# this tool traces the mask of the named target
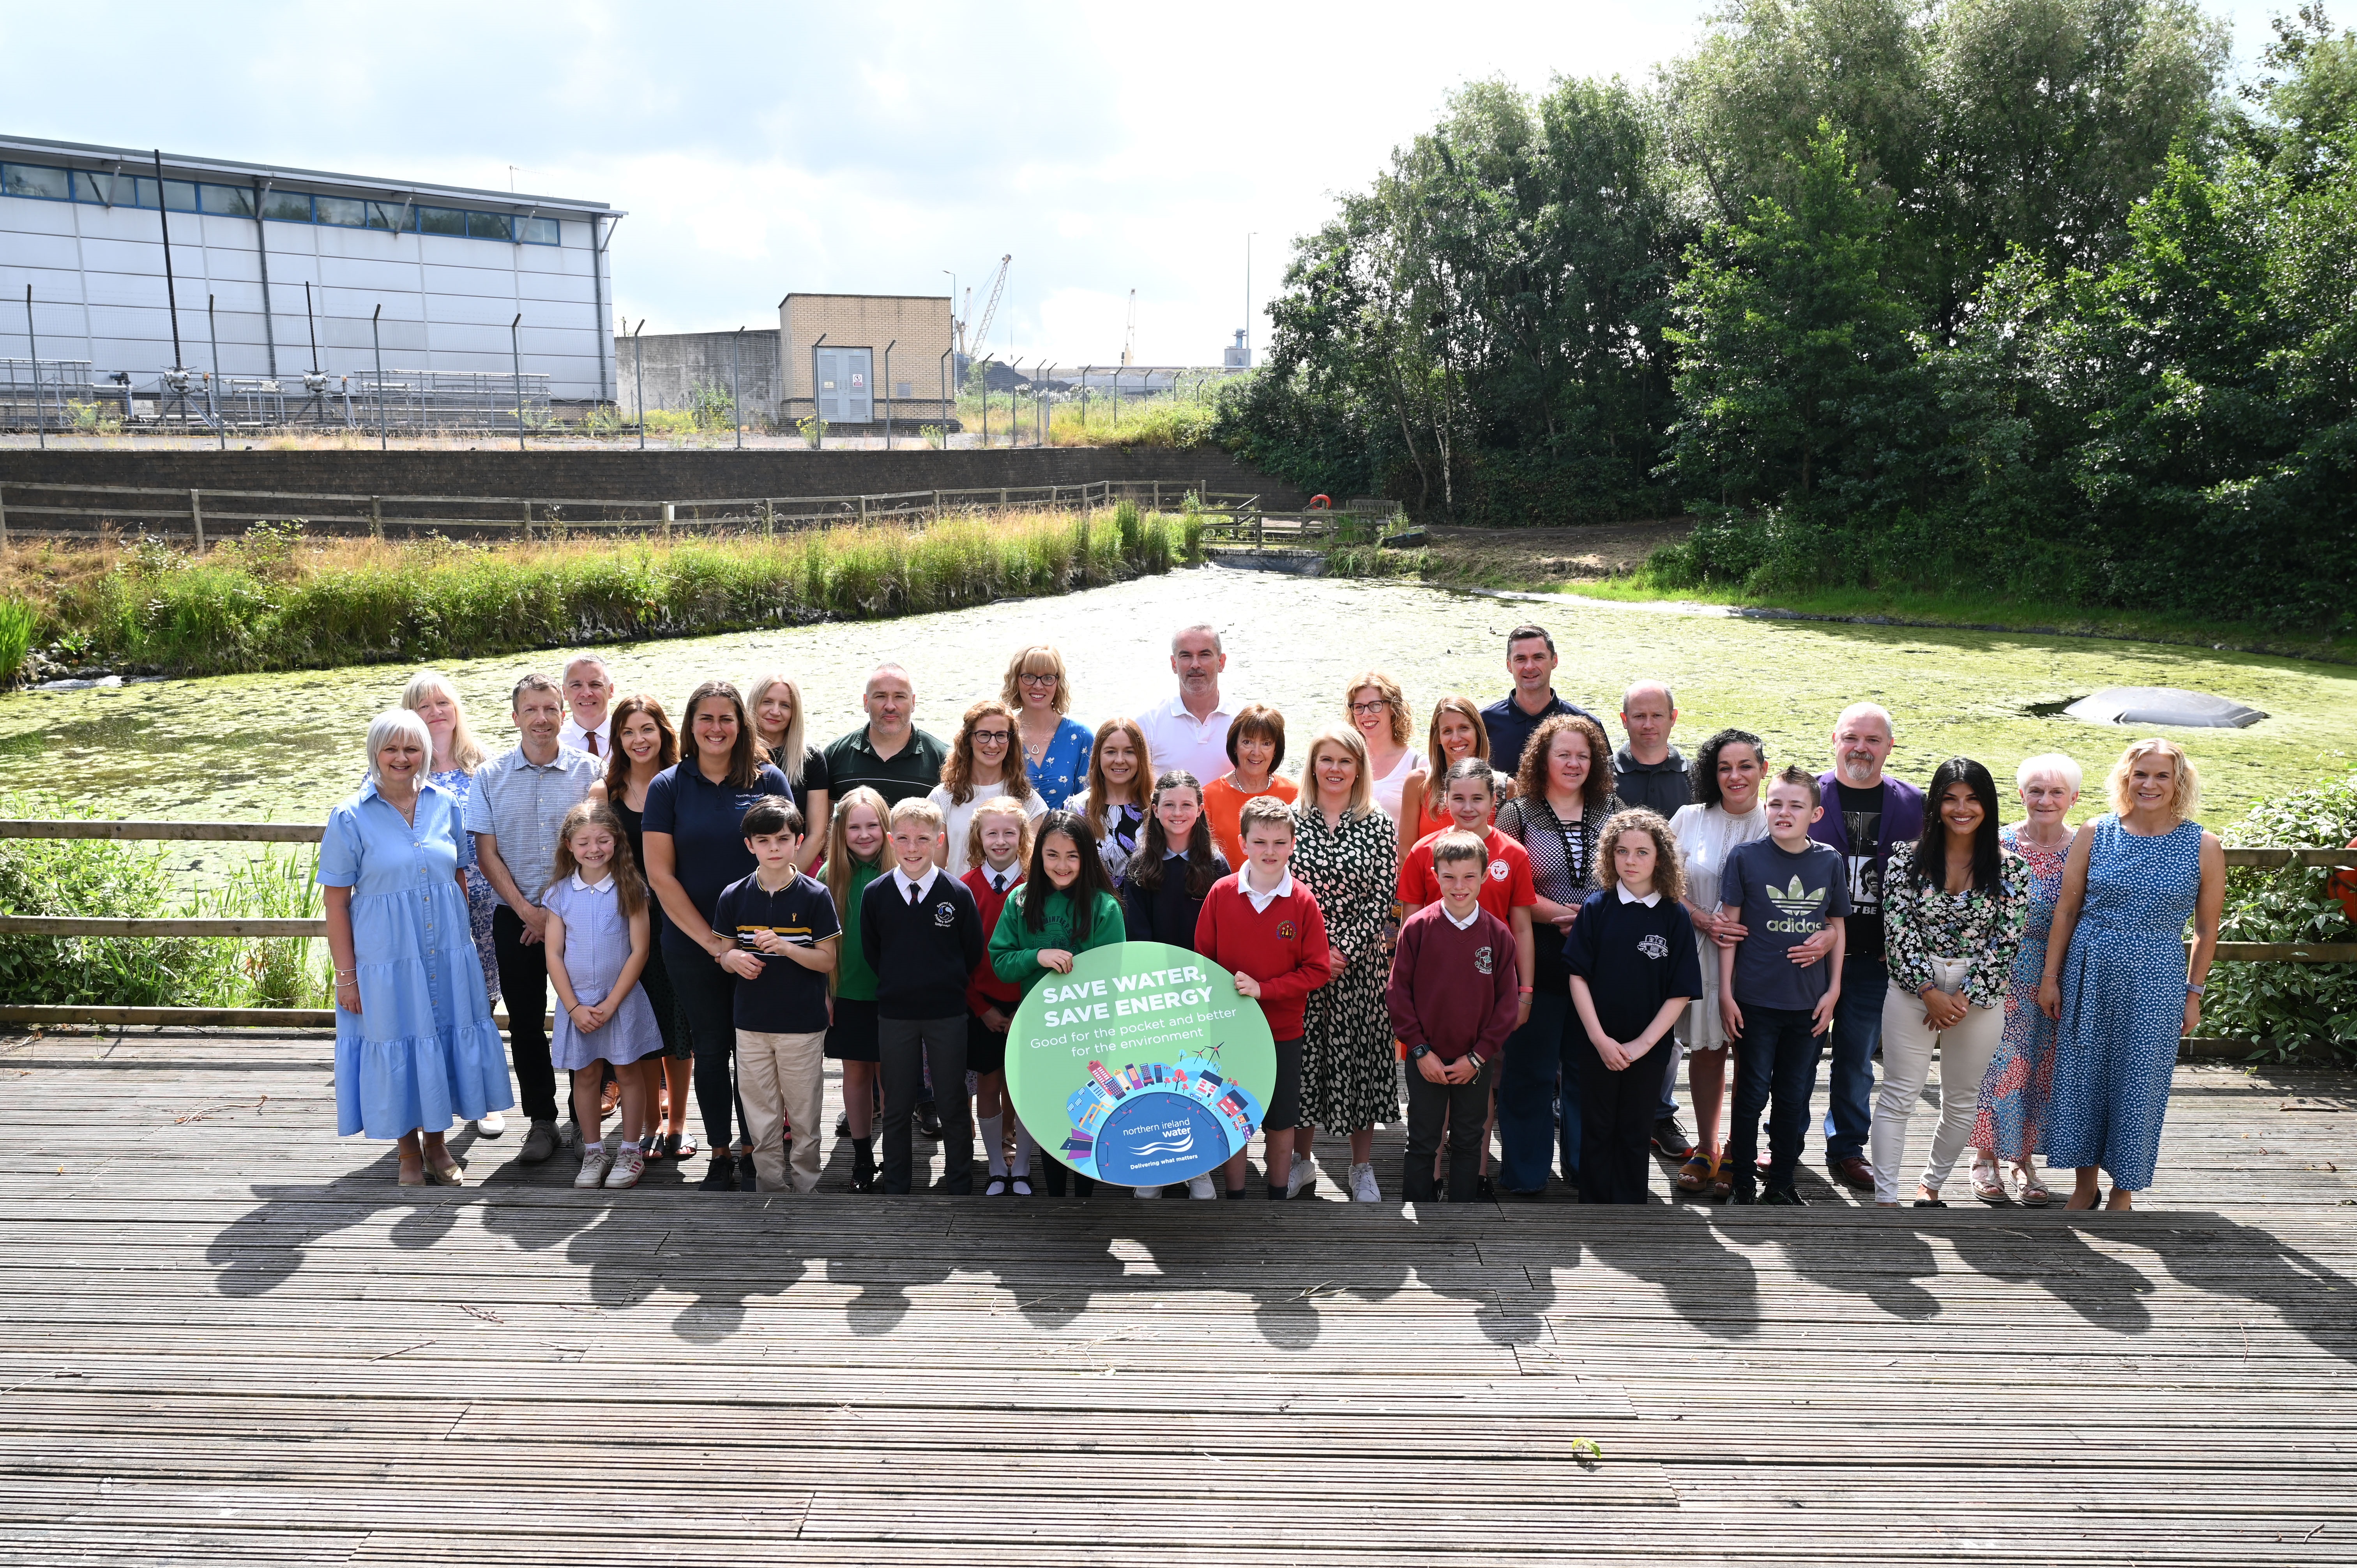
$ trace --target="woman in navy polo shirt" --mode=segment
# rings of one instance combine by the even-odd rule
[[[703,1113],[711,1161],[703,1187],[710,1190],[734,1190],[738,1185],[731,1155],[735,979],[716,961],[735,941],[712,929],[712,912],[721,891],[756,868],[740,827],[745,811],[762,796],[791,797],[781,770],[759,759],[757,736],[741,696],[730,682],[713,680],[697,686],[684,708],[688,754],[648,785],[643,813],[644,870],[667,918],[662,932],[665,963],[694,1044],[695,1096]]]

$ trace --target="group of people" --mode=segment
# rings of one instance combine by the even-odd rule
[[[1318,1127],[1349,1138],[1348,1197],[1380,1202],[1372,1136],[1407,1108],[1399,1193],[1410,1201],[1543,1197],[1557,1170],[1583,1202],[1646,1202],[1657,1152],[1684,1192],[1739,1203],[1794,1204],[1821,1060],[1831,1056],[1822,1154],[1834,1181],[1900,1204],[1910,1118],[1937,1056],[1941,1116],[1911,1202],[1935,1208],[1967,1154],[1972,1194],[1986,1203],[2051,1203],[2040,1161],[2075,1172],[2069,1207],[2125,1207],[2151,1182],[2179,1037],[2197,1024],[2222,898],[2222,850],[2200,825],[2194,763],[2169,739],[2136,741],[2111,770],[2105,814],[2074,830],[2082,769],[2060,753],[2020,762],[2013,825],[1986,766],[1950,757],[1920,788],[1888,775],[1893,719],[1868,702],[1838,715],[1824,772],[1773,757],[1759,735],[1727,727],[1682,754],[1670,685],[1643,680],[1622,694],[1616,746],[1604,721],[1555,692],[1555,645],[1536,625],[1509,634],[1504,698],[1441,697],[1421,736],[1400,682],[1381,670],[1354,676],[1287,776],[1287,715],[1228,694],[1219,631],[1196,624],[1172,638],[1173,696],[1143,714],[1076,722],[1070,671],[1053,646],[1024,647],[946,742],[918,726],[909,671],[886,663],[866,679],[864,725],[820,747],[806,736],[802,693],[783,673],[698,684],[674,719],[653,696],[621,693],[594,654],[513,686],[514,749],[490,757],[447,680],[425,671],[369,729],[366,785],[330,814],[320,857],[335,975],[339,1129],[397,1141],[403,1184],[464,1182],[445,1134],[461,1119],[493,1138],[520,1102],[528,1165],[578,1148],[578,1187],[630,1187],[653,1161],[694,1156],[689,1087],[702,1117],[707,1190],[813,1190],[821,1181],[824,1061],[839,1062],[852,1190],[911,1191],[914,1133],[942,1141],[945,1189],[988,1195],[1087,1195],[1092,1185],[1040,1147],[1006,1093],[1007,1031],[1026,993],[1091,949],[1128,940],[1173,943],[1219,965],[1267,1018],[1279,1067],[1263,1124],[1267,1198],[1314,1190]],[[1187,1184],[1190,1197],[1247,1197],[1253,1173],[1243,1155]],[[1699,1137],[1684,1133],[1676,1096],[1682,1059]],[[570,1073],[572,1133],[559,1122],[557,1069]]]

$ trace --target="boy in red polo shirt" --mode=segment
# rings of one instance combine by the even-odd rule
[[[1218,880],[1207,895],[1197,921],[1194,948],[1200,956],[1232,972],[1240,994],[1258,1001],[1274,1037],[1277,1062],[1275,1085],[1264,1122],[1268,1199],[1288,1197],[1294,1129],[1299,1119],[1305,1004],[1308,994],[1331,978],[1330,951],[1325,923],[1314,896],[1289,875],[1295,833],[1289,805],[1275,796],[1257,796],[1243,802],[1239,823],[1246,862],[1242,871]],[[1250,1168],[1241,1152],[1226,1167],[1227,1197],[1243,1197]]]
[[[1442,898],[1442,890],[1436,871],[1434,851],[1439,841],[1450,832],[1464,832],[1482,841],[1487,861],[1478,905],[1507,925],[1512,934],[1520,1000],[1517,1027],[1528,1021],[1534,992],[1535,966],[1532,916],[1536,897],[1528,853],[1519,842],[1491,825],[1495,809],[1495,782],[1486,761],[1469,757],[1451,766],[1444,778],[1445,807],[1454,825],[1419,839],[1401,865],[1395,894],[1410,914]]]

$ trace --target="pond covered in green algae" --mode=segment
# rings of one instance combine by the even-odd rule
[[[1368,665],[1390,669],[1408,690],[1420,738],[1434,699],[1460,691],[1485,703],[1505,692],[1502,634],[1526,617],[1551,628],[1564,654],[1556,689],[1581,704],[1607,711],[1631,680],[1652,675],[1673,682],[1683,712],[1676,737],[1689,750],[1714,728],[1737,723],[1767,736],[1776,757],[1824,768],[1831,718],[1849,701],[1878,700],[1900,719],[1894,771],[1920,782],[1947,755],[1976,756],[2005,781],[2026,754],[2068,751],[2098,780],[2130,734],[2050,714],[2056,705],[2107,685],[2171,685],[2231,695],[2271,715],[2246,731],[2179,731],[2202,768],[2209,822],[2227,826],[2255,800],[2348,772],[2357,735],[2357,669],[2124,641],[1733,618],[1700,608],[1468,596],[1411,585],[1309,579],[1207,567],[1065,596],[888,621],[836,624],[605,649],[623,690],[647,690],[673,709],[699,679],[782,670],[795,678],[812,708],[810,734],[823,741],[854,725],[866,671],[889,658],[913,671],[922,725],[946,735],[967,703],[996,692],[1011,650],[1035,639],[1059,644],[1074,671],[1075,715],[1090,722],[1168,700],[1168,639],[1178,624],[1206,618],[1227,628],[1228,691],[1278,704],[1292,725],[1294,767],[1315,728],[1342,717],[1342,682]],[[166,682],[0,698],[0,789],[64,791],[110,814],[197,819],[316,819],[355,786],[367,718],[396,699],[410,670],[381,667]],[[520,671],[559,665],[555,652],[447,664],[488,746],[512,745],[506,695]]]

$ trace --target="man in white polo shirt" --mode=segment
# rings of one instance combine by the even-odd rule
[[[1224,746],[1230,724],[1244,703],[1221,695],[1220,679],[1227,661],[1217,628],[1208,624],[1194,624],[1182,628],[1173,637],[1170,665],[1178,681],[1178,694],[1169,702],[1153,708],[1140,718],[1156,776],[1175,769],[1185,769],[1204,784],[1227,773],[1232,766]]]

